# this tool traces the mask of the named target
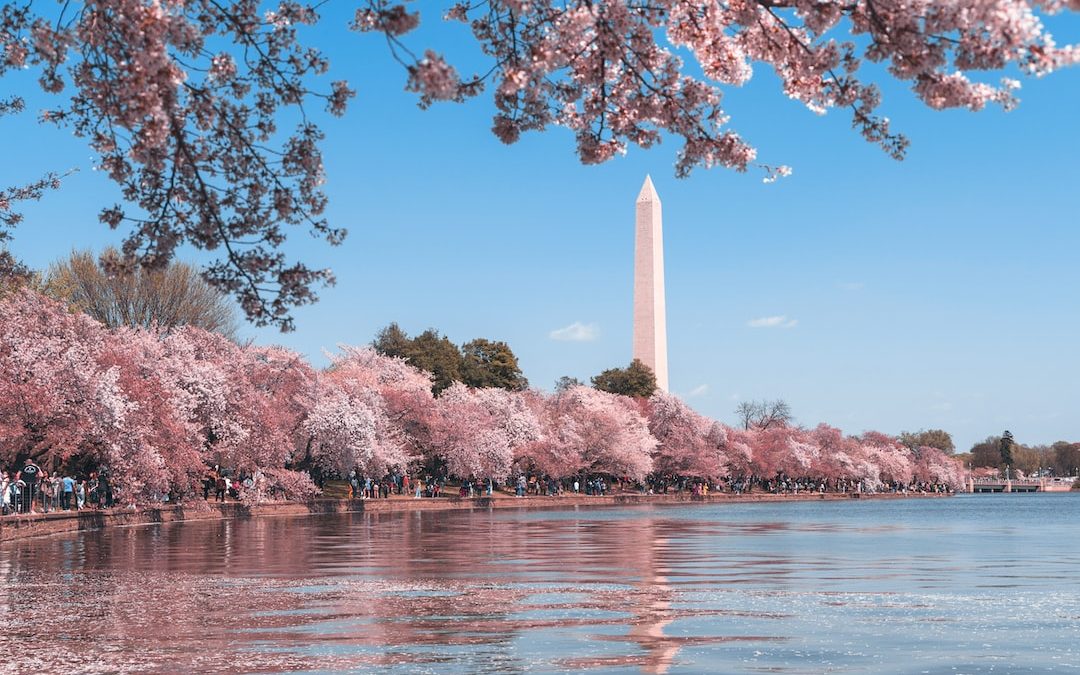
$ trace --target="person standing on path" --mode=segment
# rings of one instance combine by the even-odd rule
[[[111,508],[113,505],[113,496],[112,487],[108,475],[103,471],[99,473],[99,493],[100,493],[104,508]]]
[[[20,474],[20,479],[24,482],[23,497],[25,504],[23,512],[34,514],[33,505],[38,487],[38,483],[40,476],[40,468],[33,462],[31,458],[27,458]]]
[[[64,476],[61,482],[62,483],[61,504],[63,510],[71,510],[75,488],[75,479],[69,474]]]

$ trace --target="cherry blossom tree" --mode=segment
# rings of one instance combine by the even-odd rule
[[[105,347],[97,362],[116,375],[117,385],[127,399],[124,414],[95,442],[101,452],[98,458],[120,481],[116,484],[123,496],[132,502],[152,496],[193,494],[206,469],[197,425],[173,374],[160,368],[161,361],[167,358],[168,347],[158,332],[142,329],[123,329],[109,332]]]
[[[964,473],[961,464],[945,452],[937,448],[923,445],[919,450],[919,455],[914,468],[914,476],[916,480],[931,483],[943,484],[955,489],[962,488],[964,481]]]
[[[40,200],[49,189],[59,189],[61,177],[54,173],[50,173],[45,176],[25,184],[0,188],[0,241],[10,240],[10,229],[23,221],[23,215],[15,209],[18,202]]]
[[[519,468],[558,478],[566,478],[579,473],[585,469],[580,452],[583,443],[578,427],[578,420],[566,413],[570,407],[570,398],[563,398],[571,391],[584,385],[576,384],[559,390],[551,397],[536,392],[528,401],[539,424],[539,437],[523,447],[516,458]]]
[[[318,391],[313,405],[304,423],[304,430],[308,434],[307,453],[313,463],[340,475],[356,467],[368,475],[381,475],[391,469],[404,469],[414,459],[419,437],[427,438],[429,416],[433,401],[430,391],[430,376],[407,365],[403,360],[378,354],[369,347],[342,347],[342,354],[332,356],[332,366],[319,376]]]
[[[539,422],[521,394],[499,388],[472,389],[460,383],[456,383],[443,392],[437,401],[437,420],[432,436],[432,448],[445,460],[450,474],[462,477],[489,477],[500,480],[508,478],[516,456],[522,447],[537,440],[540,432]]]
[[[302,426],[313,404],[316,373],[299,355],[285,349],[238,345],[216,334],[188,326],[161,337],[166,350],[156,366],[165,376],[171,378],[177,407],[187,411],[188,418],[197,430],[199,454],[205,465],[215,465],[257,476],[271,470],[282,471],[296,460],[297,448],[303,439]],[[296,490],[301,487],[296,480],[283,481]],[[270,481],[261,487],[267,490],[275,486]]]
[[[386,399],[389,411],[396,417],[422,415],[423,410],[432,407],[431,374],[412,366],[404,359],[381,354],[369,346],[339,345],[340,353],[328,355],[332,363],[327,372],[343,383],[347,382],[352,388],[368,388],[378,390]]]
[[[864,434],[860,438],[863,451],[868,461],[877,471],[877,478],[881,483],[898,482],[906,485],[913,479],[914,463],[911,452],[896,439],[881,433],[872,431]]]
[[[280,347],[261,347],[250,345],[242,348],[242,363],[245,382],[253,396],[252,407],[249,413],[252,430],[249,443],[233,455],[238,467],[247,468],[282,467],[295,462],[297,448],[304,437],[301,428],[312,407],[316,396],[317,372],[300,354]]]
[[[120,497],[126,501],[136,501],[173,492],[187,492],[204,468],[196,439],[196,429],[190,422],[184,401],[175,397],[174,381],[158,367],[165,351],[157,335],[144,331],[111,332],[85,315],[68,312],[63,306],[25,289],[4,301],[0,323],[0,374],[0,454],[7,463],[28,456],[51,468],[78,456],[109,468],[124,479],[117,485]]]
[[[404,359],[381,354],[369,346],[359,347],[340,344],[338,354],[330,354],[331,364],[320,381],[339,388],[350,398],[360,400],[373,412],[384,443],[381,447],[386,451],[377,458],[380,465],[390,465],[402,468],[430,444],[431,430],[437,416],[435,402],[431,390],[432,375],[410,365]]]
[[[114,330],[119,358],[132,358],[132,344],[144,344],[145,366],[121,369],[144,381],[157,378],[177,418],[174,429],[155,435],[134,433],[135,418],[128,421],[120,435],[135,439],[141,454],[157,449],[169,472],[168,483],[173,489],[187,488],[203,477],[208,465],[216,465],[253,478],[252,487],[241,492],[244,499],[261,500],[276,492],[304,499],[315,492],[308,475],[286,468],[296,462],[298,446],[307,439],[303,426],[315,404],[316,372],[303,358],[291,351],[277,347],[239,346],[217,334],[190,327],[167,333],[143,330]],[[151,393],[136,398],[137,410],[155,419],[166,419],[157,411],[157,397]],[[110,462],[129,476],[137,477],[148,473],[119,459]],[[191,439],[172,450],[167,440]]]
[[[808,433],[813,443],[817,445],[819,452],[815,470],[816,475],[828,479],[862,480],[871,477],[865,474],[866,462],[859,462],[862,458],[861,447],[856,439],[845,437],[840,429],[825,424],[821,424]]]
[[[238,458],[250,444],[252,434],[260,432],[255,428],[260,406],[256,393],[251,390],[246,376],[243,351],[241,347],[222,337],[196,329],[183,328],[165,337],[167,348],[166,356],[159,367],[174,379],[198,432],[201,449],[208,463],[231,468],[236,466]]]
[[[657,472],[704,478],[716,478],[729,475],[726,449],[728,438],[727,432],[722,425],[695,412],[678,397],[658,389],[647,402],[649,430],[659,443],[654,455],[654,468]]]
[[[798,481],[857,480],[871,490],[918,481],[959,487],[963,477],[960,462],[933,448],[910,449],[894,437],[871,431],[854,438],[824,424],[810,430],[783,424],[734,430],[700,415],[671,394],[657,392],[647,401],[576,385],[551,394],[454,384],[437,400],[431,395],[431,375],[367,347],[342,347],[327,369],[318,372],[300,355],[283,348],[240,345],[194,326],[165,331],[121,327],[112,329],[24,287],[0,300],[0,462],[15,463],[28,456],[54,468],[76,461],[113,470],[123,503],[161,500],[167,493],[180,498],[193,492],[211,464],[254,478],[243,498],[258,500],[282,495],[303,500],[316,492],[306,469],[318,468],[341,475],[353,468],[376,475],[394,469],[406,469],[419,458],[443,461],[452,476],[505,479],[516,465],[558,478],[596,472],[641,481],[652,471],[713,479],[781,476]]]
[[[649,431],[648,423],[633,399],[583,386],[574,386],[551,397],[548,402],[541,438],[530,450],[538,466],[556,478],[570,476],[583,472],[601,473],[641,481],[653,470],[653,452],[659,444]]]
[[[750,430],[754,450],[753,459],[756,473],[761,476],[769,476],[780,474],[791,477],[799,477],[816,478],[821,477],[820,469],[822,450],[811,434],[800,428],[782,425]]]
[[[647,147],[661,141],[664,132],[682,140],[676,171],[683,176],[696,166],[723,166],[743,171],[757,160],[755,148],[731,129],[722,104],[722,87],[746,84],[756,62],[776,72],[785,94],[818,114],[833,108],[847,109],[855,130],[896,158],[902,158],[909,142],[876,112],[882,96],[870,73],[878,63],[887,63],[889,76],[910,83],[915,94],[929,107],[979,110],[992,101],[1010,109],[1017,81],[984,82],[981,73],[999,73],[1010,66],[1037,76],[1077,61],[1076,46],[1057,46],[1039,17],[1080,8],[1075,0],[962,0],[957,2],[870,0],[737,0],[720,3],[657,2],[646,5],[623,1],[566,3],[495,1],[454,4],[446,18],[465,22],[495,64],[479,77],[463,78],[438,54],[428,49],[421,57],[404,48],[401,36],[417,26],[419,16],[393,0],[371,0],[357,14],[356,29],[385,33],[395,56],[407,65],[409,88],[419,92],[422,104],[474,95],[490,80],[498,110],[493,131],[508,144],[525,132],[559,124],[575,132],[580,159],[586,163],[602,162],[634,145]],[[787,167],[765,167],[768,179],[788,173]],[[688,66],[675,50],[690,54],[697,63]]]
[[[99,364],[97,359],[105,347],[106,334],[98,324],[84,315],[69,313],[60,305],[28,290],[20,290],[8,297],[0,308],[0,448],[5,462],[12,463],[26,456],[41,461],[65,462],[92,439],[103,435],[106,429],[122,420],[128,407],[117,384],[118,373]]]
[[[1043,75],[1078,61],[1076,45],[1058,45],[1044,23],[1058,14],[1080,10],[1079,0],[729,0],[721,2],[496,0],[445,5],[445,19],[463,22],[488,61],[480,74],[462,77],[438,50],[407,45],[421,15],[397,0],[363,0],[354,15],[353,30],[380,34],[405,72],[405,88],[418,94],[421,106],[491,92],[496,110],[492,131],[506,143],[554,125],[573,131],[582,162],[601,163],[635,146],[650,147],[668,136],[680,142],[676,174],[687,175],[694,167],[763,168],[766,181],[791,171],[785,166],[759,160],[752,142],[738,134],[723,106],[723,89],[746,84],[758,64],[778,75],[783,94],[817,113],[843,109],[861,136],[901,159],[909,143],[880,112],[880,77],[904,81],[927,107],[979,110],[990,104],[1012,108],[1018,82],[1002,74]],[[318,5],[285,0],[270,4],[208,0],[85,0],[53,7],[13,0],[0,7],[0,76],[14,69],[33,68],[45,93],[64,96],[41,119],[70,129],[92,146],[98,167],[120,186],[124,203],[104,207],[99,218],[110,227],[127,227],[124,265],[163,266],[183,243],[221,254],[206,270],[213,284],[236,295],[251,321],[292,328],[291,308],[316,300],[316,286],[333,282],[332,272],[287,259],[280,248],[297,226],[335,245],[346,233],[326,220],[317,105],[339,116],[354,93],[344,80],[320,81],[331,66],[319,47],[300,42],[301,31],[319,23]],[[0,219],[12,220],[11,202],[38,196],[58,179],[50,175],[0,193]],[[15,113],[25,104],[21,96],[0,98],[0,113]]]
[[[753,438],[751,432],[741,429],[736,429],[724,426],[726,438],[725,451],[725,459],[731,477],[742,478],[748,478],[754,474]]]
[[[304,424],[311,437],[311,456],[315,464],[343,476],[351,469],[358,468],[369,475],[382,475],[391,466],[404,466],[408,461],[408,456],[402,450],[399,430],[386,419],[376,400],[377,394],[355,397],[331,380],[325,380],[320,388],[318,397]]]
[[[749,430],[747,434],[752,448],[752,466],[753,474],[760,477],[771,477],[781,472],[785,465],[789,465],[788,458],[791,451],[792,441],[792,430],[785,426],[773,426],[766,429]]]
[[[43,90],[57,95],[66,89],[72,94],[42,116],[47,122],[69,127],[88,142],[98,156],[98,166],[120,186],[126,205],[106,206],[99,215],[102,222],[114,228],[126,223],[130,228],[123,248],[128,266],[137,262],[153,268],[165,265],[182,242],[221,254],[207,269],[208,280],[237,296],[248,317],[257,323],[292,328],[290,308],[315,300],[314,286],[333,282],[332,273],[287,260],[278,248],[297,225],[332,244],[340,243],[346,231],[331,226],[323,215],[327,199],[320,188],[324,178],[319,142],[323,134],[306,112],[313,100],[321,99],[330,113],[340,116],[353,92],[340,80],[319,91],[310,89],[313,78],[326,72],[329,63],[319,50],[298,43],[298,28],[319,20],[313,7],[285,0],[264,13],[259,3],[239,3],[120,0],[88,0],[42,15],[32,3],[8,2],[0,9],[0,75],[14,68],[35,67]],[[37,197],[34,183],[13,194],[15,198]],[[290,134],[278,130],[287,117],[298,121]],[[10,98],[8,108],[14,110],[22,101]]]

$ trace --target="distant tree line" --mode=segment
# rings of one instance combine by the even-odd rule
[[[512,391],[523,391],[530,386],[512,349],[506,342],[481,338],[477,338],[458,346],[433,327],[411,338],[395,321],[379,331],[371,344],[374,349],[382,355],[406,359],[411,365],[433,374],[432,392],[437,396],[455,383],[461,383],[473,388],[497,388]],[[626,367],[606,369],[590,379],[592,386],[599,391],[636,398],[649,398],[656,390],[656,381],[652,370],[637,358]],[[579,379],[564,375],[555,382],[555,392],[562,392],[583,384]]]
[[[922,447],[933,447],[953,456],[972,469],[986,468],[997,469],[1003,472],[1008,467],[1014,476],[1017,471],[1030,476],[1041,470],[1059,476],[1080,476],[1080,442],[1060,441],[1047,445],[1027,445],[1017,442],[1012,433],[1007,430],[999,435],[992,435],[974,444],[968,452],[956,454],[954,443],[949,433],[939,428],[914,432],[901,432],[898,437],[900,443],[914,451]]]
[[[1007,465],[1013,472],[1020,471],[1027,475],[1031,475],[1040,470],[1048,470],[1057,476],[1075,476],[1080,474],[1080,443],[1061,440],[1049,445],[1028,445],[1017,443],[1010,432],[1006,431],[1001,435],[994,435],[974,444],[968,453],[956,455],[956,458],[973,468],[993,468],[1004,469]]]

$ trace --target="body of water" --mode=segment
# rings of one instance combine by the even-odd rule
[[[0,667],[15,672],[283,672],[494,673],[579,671],[588,673],[821,672],[942,673],[1077,672],[1080,663],[1080,494],[997,494],[937,499],[670,506],[542,511],[429,512],[339,515],[194,523],[109,530],[7,544],[0,551]]]

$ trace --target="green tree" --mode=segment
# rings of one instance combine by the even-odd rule
[[[412,338],[395,322],[380,330],[372,342],[372,347],[382,354],[406,359],[411,365],[429,372],[433,375],[432,392],[437,395],[457,381],[478,388],[490,387],[521,391],[529,386],[522,372],[516,356],[507,343],[480,338],[474,339],[459,348],[445,336],[440,335],[436,329],[431,328]]]
[[[457,381],[462,380],[462,356],[459,348],[445,336],[441,336],[437,330],[430,328],[411,340],[406,357],[412,365],[433,374],[433,393],[437,395]]]
[[[1003,466],[1014,466],[1013,449],[1015,444],[1013,436],[1010,431],[1005,430],[999,442],[1000,454],[1000,461]]]
[[[378,352],[387,356],[405,358],[409,357],[411,346],[411,341],[407,334],[395,321],[379,331],[372,343],[372,347]]]
[[[463,345],[461,349],[462,360],[461,365],[462,382],[471,387],[490,387],[519,391],[528,388],[528,382],[522,373],[517,358],[507,343],[499,341],[493,341],[482,338],[477,338]]]
[[[947,454],[953,454],[955,450],[955,446],[950,434],[944,430],[936,429],[922,430],[916,432],[902,432],[899,436],[899,441],[905,446],[913,451],[917,451],[921,447],[933,447],[943,451]]]
[[[652,395],[656,388],[655,376],[652,370],[638,359],[634,359],[628,367],[607,369],[591,379],[593,387],[599,390],[611,393],[635,397],[648,397]]]
[[[437,395],[457,381],[462,380],[462,355],[457,346],[432,327],[411,339],[407,334],[395,321],[378,332],[371,346],[381,354],[406,359],[411,365],[431,373],[433,377],[432,392]]]

